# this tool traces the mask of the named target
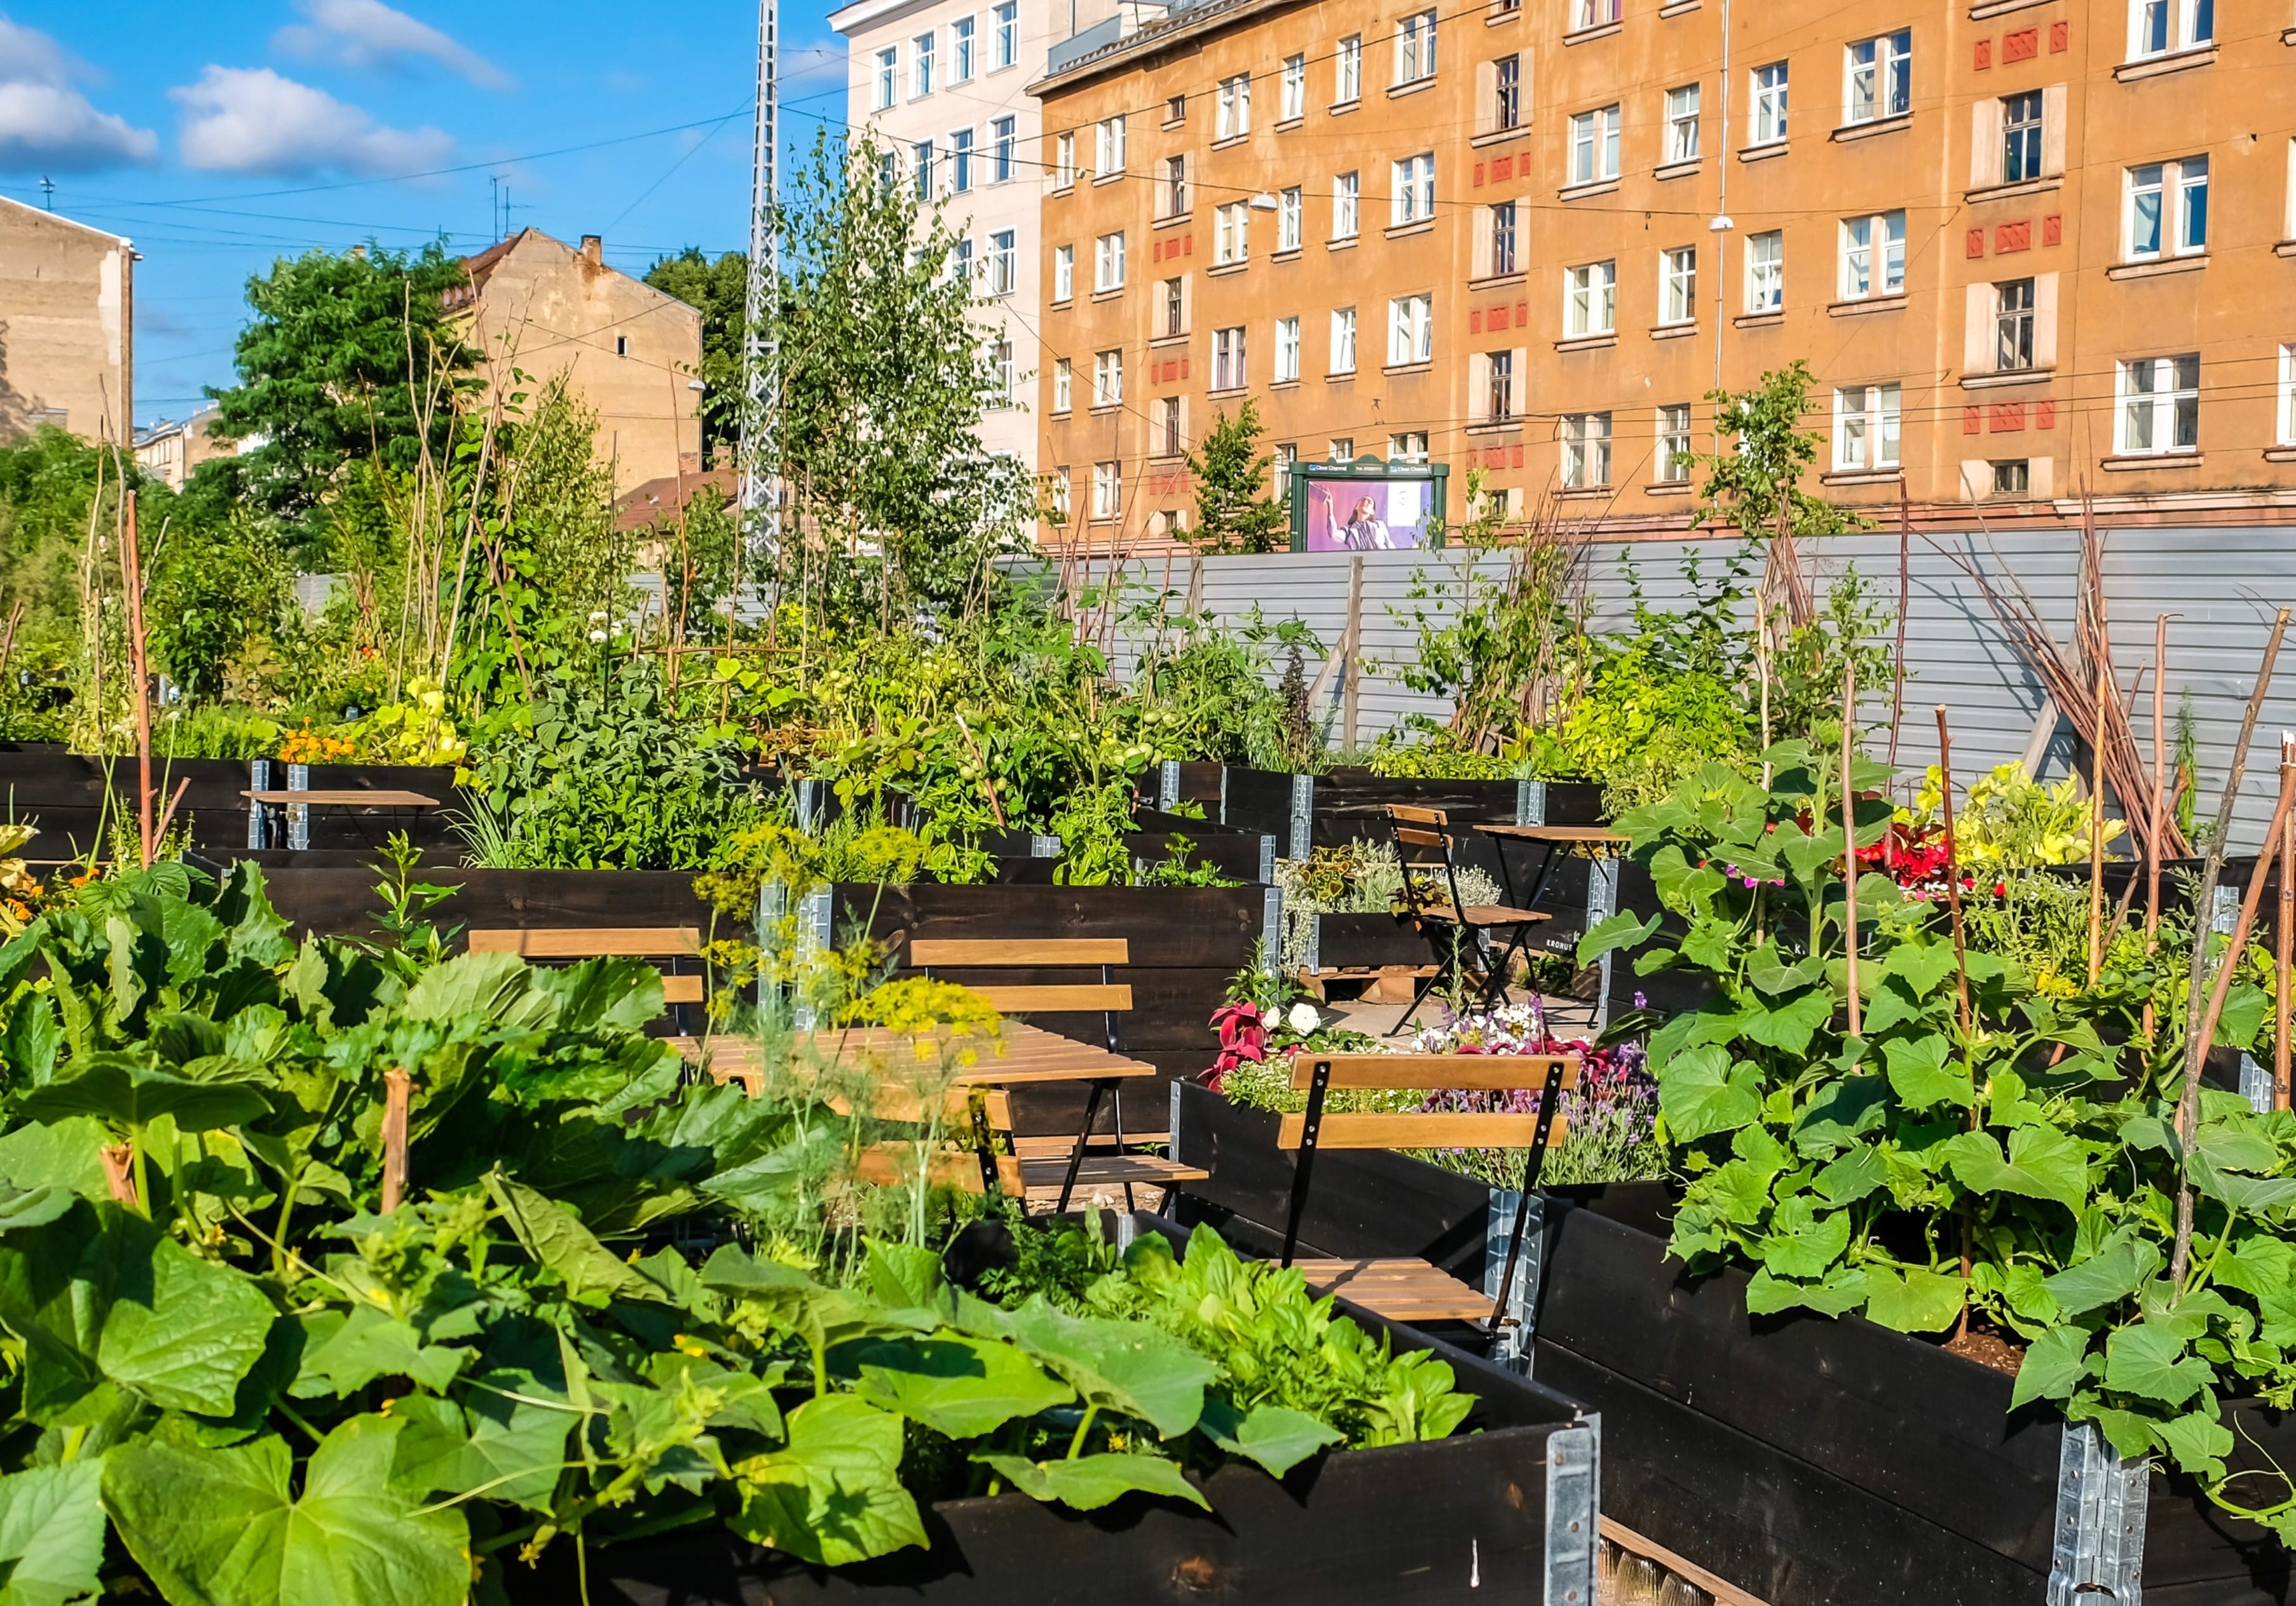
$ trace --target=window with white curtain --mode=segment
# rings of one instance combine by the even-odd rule
[[[1433,219],[1435,203],[1435,159],[1432,152],[1423,152],[1391,163],[1391,226]]]
[[[1665,250],[1660,253],[1660,323],[1667,326],[1693,323],[1696,318],[1697,251],[1693,245]]]
[[[1747,240],[1746,309],[1751,315],[1780,310],[1784,303],[1784,266],[1783,236],[1781,231],[1768,231],[1750,235]]]
[[[1853,43],[1847,47],[1845,69],[1845,124],[1855,125],[1905,115],[1911,111],[1910,83],[1913,37],[1909,29]]]
[[[1788,63],[1782,61],[1753,69],[1751,74],[1750,144],[1758,146],[1783,142],[1787,138],[1788,119]]]
[[[2122,361],[2118,366],[2117,451],[2122,455],[2161,455],[2198,449],[2199,357],[2197,353]]]
[[[1904,293],[1906,268],[1906,214],[1901,210],[1842,219],[1841,226],[1841,250],[1839,297],[1845,301]]]
[[[1431,295],[1414,294],[1391,299],[1388,364],[1392,366],[1431,361]]]
[[[1838,471],[1851,472],[1892,468],[1898,465],[1901,422],[1899,386],[1894,383],[1840,387],[1834,392],[1833,467]]]
[[[1566,489],[1595,489],[1610,484],[1611,473],[1611,414],[1603,413],[1565,414],[1562,419],[1562,484]]]
[[[1357,366],[1357,313],[1353,307],[1335,309],[1330,316],[1330,351],[1327,372],[1335,375],[1354,374]]]
[[[1620,107],[1616,104],[1573,115],[1570,125],[1569,185],[1577,185],[1613,179],[1620,176]]]
[[[1354,239],[1360,230],[1358,208],[1360,182],[1358,173],[1351,171],[1337,175],[1334,179],[1332,237],[1333,241]]]
[[[1614,334],[1616,311],[1616,263],[1611,259],[1570,267],[1565,270],[1564,338],[1584,338]]]
[[[1300,377],[1300,319],[1295,316],[1276,320],[1273,379],[1275,383],[1296,382]]]
[[[2136,166],[2126,169],[2126,259],[2134,261],[2204,252],[2208,243],[2210,165],[2206,156],[2193,156],[2172,161]]]
[[[1431,8],[1402,18],[1397,25],[1395,82],[1398,86],[1431,78],[1436,71],[1436,44],[1437,10]]]

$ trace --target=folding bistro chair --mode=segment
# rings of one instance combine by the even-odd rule
[[[1562,1093],[1577,1085],[1582,1064],[1577,1055],[1302,1055],[1292,1058],[1292,1086],[1308,1092],[1305,1112],[1282,1117],[1278,1147],[1298,1150],[1283,1244],[1283,1264],[1298,1267],[1316,1293],[1338,1295],[1387,1319],[1414,1324],[1432,1321],[1475,1322],[1489,1314],[1484,1336],[1495,1348],[1505,1323],[1530,1210],[1518,1209],[1496,1301],[1429,1263],[1414,1258],[1323,1258],[1294,1261],[1316,1156],[1320,1149],[1521,1148],[1527,1150],[1521,1185],[1526,1200],[1536,1191],[1546,1150],[1566,1139]],[[1333,1088],[1538,1093],[1535,1113],[1441,1111],[1386,1114],[1325,1113],[1327,1093]]]
[[[1484,1009],[1503,1004],[1513,961],[1524,948],[1529,927],[1551,916],[1504,904],[1468,904],[1461,895],[1455,849],[1456,839],[1442,810],[1399,804],[1388,807],[1387,816],[1403,871],[1403,897],[1415,927],[1447,955],[1447,964],[1419,980],[1409,1005],[1389,1036],[1400,1035],[1447,968],[1455,973],[1472,968]],[[1440,871],[1448,897],[1424,894],[1414,876]],[[1500,933],[1503,946],[1496,964],[1490,960],[1491,937]]]

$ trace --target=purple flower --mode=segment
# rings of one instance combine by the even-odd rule
[[[1633,994],[1633,1006],[1637,1009],[1646,1009],[1647,1005],[1646,994],[1639,990]]]

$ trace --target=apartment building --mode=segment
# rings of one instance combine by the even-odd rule
[[[1046,126],[1040,462],[1068,495],[1063,539],[1139,546],[1171,532],[1193,503],[1183,456],[1216,413],[1256,399],[1278,465],[1370,455],[1475,466],[1519,508],[1545,505],[1615,533],[1680,530],[1694,501],[1693,456],[1713,449],[1711,391],[1744,390],[1799,358],[1814,372],[1825,451],[1810,489],[1883,517],[2056,517],[2085,490],[2104,511],[2171,523],[2296,502],[2296,29],[2217,18],[2212,0],[1983,0],[1896,10],[1792,0],[1505,0],[1455,11],[1347,0],[1208,0],[1049,72],[1037,86]]]
[[[89,441],[125,444],[133,438],[134,265],[140,258],[127,239],[6,198],[0,198],[0,441],[15,438],[50,424]]]

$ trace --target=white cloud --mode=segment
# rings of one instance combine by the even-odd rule
[[[451,137],[436,128],[398,129],[381,125],[366,111],[267,69],[233,69],[209,64],[198,83],[168,92],[185,110],[178,147],[186,167],[284,177],[334,169],[372,176],[414,172],[440,165],[453,150]]]
[[[394,65],[413,57],[439,63],[480,87],[505,91],[513,86],[510,76],[447,34],[378,0],[298,0],[298,5],[312,25],[290,25],[274,36],[275,46],[305,59],[331,61],[357,68]]]
[[[80,171],[152,161],[159,144],[154,132],[137,128],[116,114],[99,111],[72,83],[62,53],[49,36],[0,16],[0,170],[47,173]]]

